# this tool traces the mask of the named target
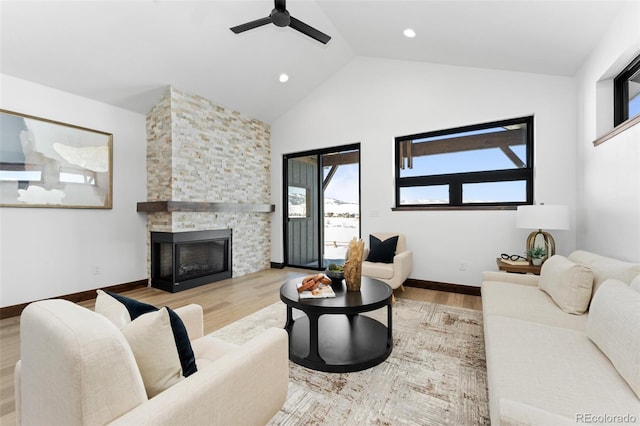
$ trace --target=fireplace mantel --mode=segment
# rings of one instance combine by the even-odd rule
[[[228,202],[202,202],[180,201],[150,201],[146,202],[137,202],[137,212],[145,212],[149,213],[160,212],[232,212],[255,213],[270,213],[275,211],[275,205],[271,204],[238,203]]]

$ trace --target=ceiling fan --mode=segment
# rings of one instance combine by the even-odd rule
[[[295,18],[286,10],[286,0],[274,0],[274,7],[269,16],[249,22],[230,28],[230,30],[237,34],[265,25],[272,23],[280,27],[284,27],[288,26],[324,44],[328,43],[331,37]]]

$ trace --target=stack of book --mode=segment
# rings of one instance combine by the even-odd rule
[[[304,291],[299,293],[300,300],[301,299],[329,298],[336,297],[335,293],[331,286],[332,285],[326,285],[322,284],[313,290]],[[299,287],[303,284],[299,282],[298,287]]]

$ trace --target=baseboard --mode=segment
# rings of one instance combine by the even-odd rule
[[[285,265],[284,263],[272,262],[271,261],[270,267],[274,269],[282,269],[286,266]]]
[[[148,279],[145,279],[132,282],[105,287],[101,287],[100,289],[118,293],[132,290],[149,286],[148,285]],[[57,299],[62,299],[71,301],[76,303],[92,299],[96,297],[96,289],[76,293],[54,297]],[[32,302],[20,304],[0,308],[0,319],[8,318],[12,317],[19,316],[27,305]]]
[[[480,296],[481,294],[480,287],[456,284],[445,283],[422,280],[409,278],[405,281],[404,286],[426,289],[462,294]]]

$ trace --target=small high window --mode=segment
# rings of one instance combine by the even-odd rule
[[[640,115],[640,56],[637,56],[614,80],[614,127],[628,120]]]
[[[396,170],[396,208],[437,207],[451,206],[455,208],[502,207],[533,203],[533,117],[518,118],[400,137],[395,138]]]

